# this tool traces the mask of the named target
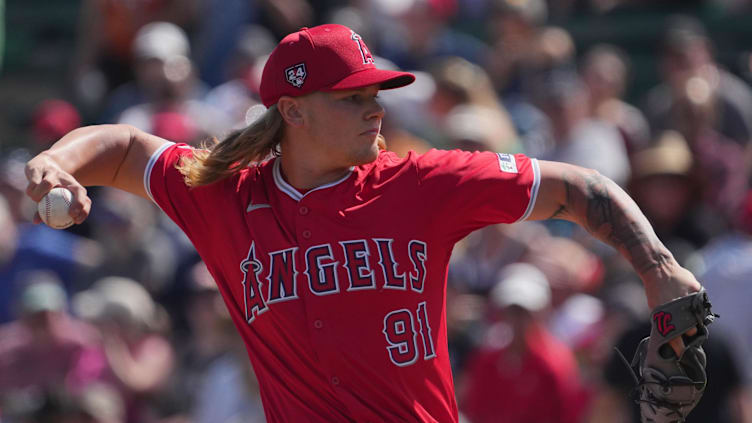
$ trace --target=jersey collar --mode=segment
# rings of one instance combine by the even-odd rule
[[[354,167],[351,167],[346,175],[338,180],[320,186],[307,191],[305,194],[300,193],[298,190],[284,180],[281,173],[281,162],[278,158],[274,160],[273,167],[273,175],[275,184],[279,190],[291,197],[294,201],[299,201],[312,192],[328,188],[339,184],[349,178],[354,171]]]

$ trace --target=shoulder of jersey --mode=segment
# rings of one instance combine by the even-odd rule
[[[385,150],[387,151],[381,151],[377,159],[374,163],[375,165],[385,167],[399,165],[409,162],[419,155],[411,150],[405,157],[401,157],[395,153],[391,151]]]

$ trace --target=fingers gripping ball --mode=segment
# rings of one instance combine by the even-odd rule
[[[71,191],[65,188],[59,187],[52,189],[48,194],[44,196],[38,204],[38,213],[43,222],[49,226],[56,229],[64,229],[71,226],[74,222],[73,218],[69,215],[69,209],[71,205],[73,197]]]

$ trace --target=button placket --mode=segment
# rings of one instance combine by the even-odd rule
[[[299,229],[305,228],[308,224],[307,219],[303,219],[310,214],[311,210],[308,206],[304,205],[301,200],[298,204],[298,212],[299,218],[295,220],[297,220]],[[309,240],[312,236],[312,232],[308,229],[304,229],[300,232],[300,236],[304,239]]]

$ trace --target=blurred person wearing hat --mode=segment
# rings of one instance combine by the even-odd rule
[[[483,68],[462,58],[451,56],[438,59],[429,69],[429,74],[433,77],[436,87],[427,104],[431,125],[434,131],[439,131],[438,137],[447,148],[462,148],[470,151],[521,152],[517,134],[505,108],[496,94],[489,76]]]
[[[116,387],[122,396],[126,407],[126,422],[142,422],[158,408],[155,398],[164,390],[175,364],[175,353],[167,338],[162,334],[168,323],[166,314],[145,289],[136,281],[122,277],[113,276],[103,278],[95,282],[92,287],[75,295],[72,300],[73,306],[77,314],[97,327],[101,331],[103,348],[108,372],[102,379]]]
[[[695,161],[685,138],[680,132],[668,130],[658,134],[652,146],[636,153],[632,158],[633,175],[629,184],[629,191],[652,224],[658,235],[671,250],[680,262],[685,263],[697,249],[702,247],[710,240],[726,230],[726,226],[718,214],[713,212],[711,207],[701,201],[701,177],[694,173]]]
[[[85,0],[80,3],[79,25],[77,29],[78,36],[73,58],[73,75],[78,103],[82,105],[87,113],[98,113],[103,99],[113,89],[132,80],[134,76],[132,68],[134,59],[133,52],[134,41],[140,28],[152,22],[167,21],[188,28],[195,22],[199,15],[200,1],[156,0],[126,1],[114,0]]]
[[[660,46],[660,66],[662,82],[647,93],[644,109],[653,129],[658,131],[673,130],[680,132],[685,138],[694,158],[693,172],[701,183],[701,200],[728,223],[735,218],[742,199],[740,193],[747,189],[749,182],[749,154],[752,137],[752,88],[741,79],[724,68],[714,57],[713,43],[702,22],[695,17],[683,15],[668,16]]]
[[[63,185],[75,193],[70,213],[78,224],[86,219],[91,206],[83,185],[107,184],[153,200],[186,232],[209,269],[246,346],[259,382],[265,413],[270,420],[308,421],[397,420],[424,421],[458,421],[458,415],[447,349],[445,303],[447,266],[454,243],[474,230],[490,224],[553,218],[575,221],[622,253],[644,281],[648,303],[653,307],[701,289],[695,277],[675,261],[629,196],[613,182],[595,171],[562,163],[535,160],[521,154],[432,150],[423,155],[409,154],[404,160],[378,146],[384,111],[376,98],[379,91],[413,83],[413,74],[379,69],[363,38],[346,26],[327,24],[288,34],[271,53],[262,75],[260,93],[267,112],[248,127],[201,149],[170,142],[126,125],[96,126],[77,129],[27,163],[28,195],[38,201],[52,186]],[[681,342],[674,342],[677,353],[682,353]]]
[[[26,285],[20,293],[17,304],[20,317],[15,321],[0,326],[0,399],[6,399],[15,392],[22,391],[34,392],[46,389],[77,389],[97,378],[103,369],[99,344],[99,334],[93,327],[72,316],[68,311],[68,299],[59,279],[51,272],[39,270],[24,274]]]
[[[573,353],[567,346],[556,339],[546,328],[545,317],[551,306],[551,293],[546,276],[533,265],[525,263],[513,263],[501,270],[497,283],[490,292],[489,317],[491,325],[487,330],[486,340],[469,359],[461,390],[460,408],[473,423],[534,423],[547,422],[574,423],[578,421],[582,408],[581,389],[577,365]]]
[[[178,26],[168,22],[152,22],[141,28],[136,35],[133,46],[135,81],[118,88],[112,95],[102,120],[107,123],[116,122],[129,124],[164,137],[185,142],[196,142],[207,135],[219,136],[229,125],[229,120],[223,113],[203,101],[208,88],[197,78],[191,58],[191,49],[187,34]]]

